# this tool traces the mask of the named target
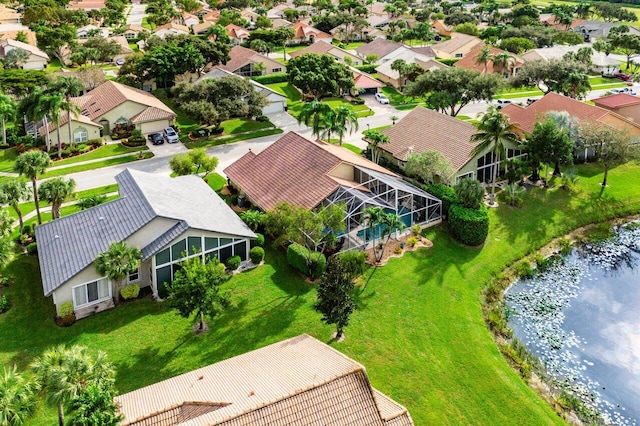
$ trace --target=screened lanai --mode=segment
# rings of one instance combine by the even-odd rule
[[[346,229],[344,234],[338,237],[343,240],[342,250],[363,249],[383,230],[379,229],[372,230],[368,229],[365,222],[365,210],[372,207],[379,207],[387,212],[398,214],[400,218],[407,228],[417,224],[422,226],[439,221],[442,215],[442,201],[400,178],[369,169],[355,166],[354,179],[356,186],[341,185],[322,202],[324,206],[340,203],[346,203]]]

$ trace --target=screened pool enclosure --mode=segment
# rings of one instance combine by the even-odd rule
[[[365,209],[376,207],[380,207],[386,212],[397,214],[407,228],[417,224],[421,226],[432,224],[441,220],[442,214],[442,202],[437,198],[400,178],[368,169],[355,166],[354,171],[354,182],[345,181],[331,194],[323,201],[322,206],[329,206],[333,204],[342,203],[346,204],[346,229],[344,234],[337,236],[343,243],[342,250],[359,249],[365,249],[373,240],[374,236],[378,237],[385,229],[367,229]]]

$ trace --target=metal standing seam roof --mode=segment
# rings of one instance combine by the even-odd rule
[[[169,237],[176,237],[189,228],[253,238],[254,234],[219,196],[198,176],[185,176],[172,178],[130,169],[126,169],[116,176],[121,198],[50,222],[36,227],[36,235],[44,294],[48,296],[67,281],[93,263],[97,255],[107,250],[111,243],[125,240],[157,217],[177,220],[176,225],[143,248],[147,257],[156,252],[162,242],[169,242]]]
[[[172,378],[114,398],[125,418],[123,424],[130,426],[156,425],[163,426],[180,424],[184,426],[225,425],[349,425],[360,426],[379,425],[410,426],[414,424],[406,409],[372,388],[363,366],[309,335],[301,335]],[[165,413],[185,405],[191,407],[196,404],[207,407],[184,421],[178,421],[177,417],[166,419]]]

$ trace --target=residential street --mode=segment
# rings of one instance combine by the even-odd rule
[[[142,21],[145,15],[145,11],[146,5],[144,4],[134,2],[131,7],[131,11],[127,17],[127,24],[142,25]]]
[[[114,183],[114,176],[126,168],[130,168],[148,172],[169,175],[171,171],[168,163],[170,156],[187,151],[183,144],[165,144],[151,147],[156,157],[149,159],[88,171],[71,174],[67,176],[76,180],[76,189],[79,191]],[[281,137],[281,133],[280,134],[208,148],[207,152],[218,157],[219,165],[216,172],[224,176],[223,170],[244,154],[250,149],[255,153],[259,153]],[[361,148],[365,148],[366,144],[362,139],[362,131],[392,123],[390,117],[395,115],[400,119],[411,111],[399,111],[389,105],[383,105],[374,100],[373,96],[365,97],[367,105],[374,111],[375,115],[359,119],[359,131],[346,136],[344,142],[352,144]],[[476,102],[463,107],[460,114],[476,118],[488,108],[488,102]],[[311,129],[293,123],[293,120],[284,120],[280,117],[275,122],[288,123],[283,128],[284,132],[293,130],[311,138]],[[609,90],[594,90],[588,95],[587,99],[593,99],[601,96]],[[515,103],[526,103],[527,97],[511,100]]]

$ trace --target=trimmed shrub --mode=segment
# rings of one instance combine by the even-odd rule
[[[415,247],[418,241],[418,240],[416,237],[412,236],[407,239],[407,243],[411,248]]]
[[[123,139],[121,140],[121,144],[126,147],[136,147],[145,146],[147,141],[143,138],[139,138],[131,137],[128,139]]]
[[[240,257],[238,256],[233,256],[228,258],[225,262],[225,266],[232,271],[238,269],[242,261]]]
[[[475,246],[483,244],[487,237],[489,228],[489,219],[487,209],[483,204],[480,209],[470,209],[458,204],[452,204],[449,210],[449,219],[450,228],[455,238],[463,243],[471,246]]]
[[[264,259],[265,253],[263,248],[261,247],[253,247],[250,251],[249,257],[250,257],[252,263],[257,264],[259,264]]]
[[[431,185],[425,185],[423,188],[425,191],[438,198],[442,201],[442,216],[448,216],[451,205],[457,202],[457,197],[453,188],[449,186],[442,184],[433,184]]]
[[[288,73],[274,73],[269,75],[250,77],[255,81],[262,84],[266,84],[286,82],[288,81]]]
[[[29,255],[33,255],[37,253],[37,244],[36,242],[32,242],[26,246],[26,250]]]
[[[452,59],[446,58],[438,58],[437,61],[449,66],[451,66],[456,63],[459,59],[457,57],[456,59],[450,58]]]
[[[359,97],[353,97],[350,102],[355,105],[361,105],[365,103],[365,101],[363,98]]]
[[[251,240],[250,245],[252,247],[264,247],[265,242],[265,238],[263,234],[259,233],[255,233],[256,237],[256,239],[255,240]]]
[[[67,301],[60,304],[58,310],[60,318],[61,317],[66,317],[71,315],[74,314],[74,309],[73,302],[71,301]]]
[[[124,286],[120,291],[121,296],[125,300],[133,299],[138,297],[140,290],[140,286],[137,284],[129,284],[131,285]]]
[[[32,224],[25,224],[23,230],[23,234],[25,234],[31,237],[33,237],[35,233],[34,230],[34,228]]]
[[[293,243],[287,249],[287,260],[289,264],[302,273],[313,279],[320,277],[324,272],[326,268],[326,259],[322,253],[318,252],[310,252],[306,247]],[[307,263],[307,259],[311,260],[309,267]]]
[[[255,117],[255,121],[260,122],[269,122],[269,117],[262,115]]]
[[[366,255],[364,251],[354,250],[343,252],[338,255],[338,261],[344,268],[352,277],[357,277],[363,274],[365,270]]]
[[[10,302],[7,298],[6,295],[2,295],[1,297],[0,295],[0,314],[7,312],[11,307],[11,303]]]
[[[379,65],[373,64],[363,64],[365,65],[361,65],[354,67],[360,71],[371,74],[376,72],[376,67]]]

